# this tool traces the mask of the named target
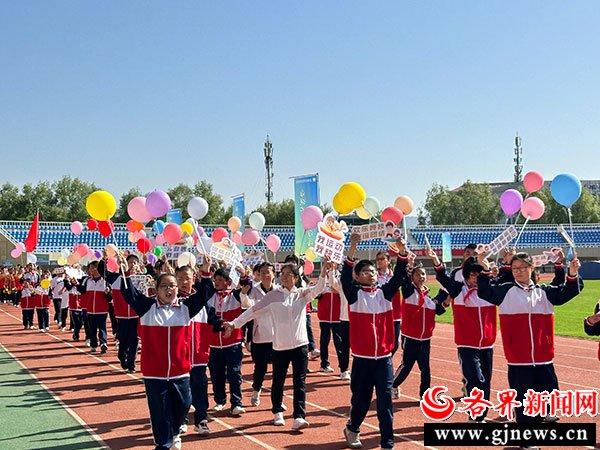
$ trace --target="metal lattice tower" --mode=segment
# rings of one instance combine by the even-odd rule
[[[515,164],[514,169],[514,182],[521,182],[523,177],[522,151],[521,143],[521,139],[517,132],[515,139],[515,147],[514,152],[515,156],[513,160]]]
[[[265,195],[268,203],[272,202],[273,196],[273,190],[272,192],[273,184],[273,148],[268,134],[264,146],[264,159],[266,171],[266,190]]]

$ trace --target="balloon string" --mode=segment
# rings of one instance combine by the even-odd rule
[[[198,228],[197,226],[197,222],[194,220],[193,224],[194,230],[195,233],[198,238],[198,242],[200,245],[205,256],[208,256],[207,252],[200,235],[199,234]]]
[[[128,289],[127,283],[123,267],[119,262],[119,266],[125,288]],[[114,244],[117,248],[117,252],[119,252],[119,248],[117,244],[116,239],[114,235],[114,230],[111,230],[111,236]]]
[[[500,252],[498,252],[495,260],[496,265],[497,267],[498,263],[500,256]],[[508,225],[509,219],[508,215],[505,220],[504,228],[506,229]]]
[[[517,246],[522,234],[523,234],[525,227],[527,224],[530,218],[528,215],[518,235],[514,245],[516,251]]]
[[[568,215],[570,228],[571,237],[572,243],[571,247],[573,251],[573,256],[575,259],[576,255],[575,244],[575,239],[572,220],[572,215],[571,208],[567,208]],[[580,293],[580,287],[579,280],[577,280],[578,293]]]

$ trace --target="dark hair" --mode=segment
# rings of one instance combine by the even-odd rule
[[[298,265],[300,261],[299,257],[293,254],[289,254],[291,255],[287,255],[284,260],[284,263],[293,263],[297,265]]]
[[[537,284],[539,277],[537,270],[533,265],[533,261],[530,255],[524,252],[517,252],[511,259],[510,264],[512,267],[512,263],[517,260],[522,262],[533,268],[531,276],[531,280],[536,284]]]
[[[285,264],[284,264],[281,269],[281,271],[282,273],[284,269],[288,269],[291,273],[293,275],[297,278],[301,277],[300,276],[299,268],[297,264],[289,263]]]
[[[126,258],[127,263],[130,259],[135,258],[139,263],[139,257],[137,255],[133,254],[129,254]]]
[[[462,270],[462,274],[465,281],[468,279],[473,272],[479,273],[483,271],[483,267],[477,263],[477,261],[475,257],[469,257],[464,263]]]
[[[99,262],[97,261],[92,261],[88,264],[88,268],[93,267],[97,269],[98,267]]]
[[[366,267],[371,266],[371,267],[375,267],[372,261],[365,259],[364,259],[357,262],[354,267],[354,271],[356,275],[359,275],[362,270]]]
[[[472,250],[476,250],[477,248],[477,244],[471,243],[465,246],[465,250],[468,249]]]
[[[387,252],[383,251],[379,251],[378,253],[377,251],[376,258],[378,258],[380,256],[385,256],[389,261],[389,254],[388,256]]]
[[[185,266],[180,266],[175,270],[175,274],[176,274],[188,271],[192,272],[193,275],[194,273],[194,271],[192,267],[188,265],[183,265]]]
[[[157,277],[156,283],[156,287],[158,288],[163,279],[167,277],[171,277],[175,278],[176,277],[172,274],[168,273],[163,273]]]
[[[216,270],[213,277],[221,276],[223,278],[229,281],[231,281],[230,274],[230,269],[226,268],[220,268]]]
[[[262,263],[261,263],[256,266],[255,265],[255,270],[259,271],[263,269],[264,268],[270,268],[273,272],[274,274],[275,270],[275,266],[272,263],[268,262],[264,262]]]
[[[259,263],[255,265],[254,266],[252,270],[253,273],[255,273],[259,272],[261,267],[263,263]]]

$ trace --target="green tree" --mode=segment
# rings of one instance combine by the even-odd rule
[[[596,223],[600,222],[600,201],[587,189],[583,187],[581,196],[575,204],[571,207],[572,219],[573,223]],[[565,207],[559,204],[552,198],[550,190],[545,187],[540,191],[532,195],[539,197],[545,204],[545,213],[537,223],[557,224],[569,222],[567,210]]]
[[[141,190],[137,187],[133,187],[126,192],[121,195],[117,211],[112,221],[119,223],[124,223],[131,219],[130,218],[127,212],[127,207],[132,198],[139,196],[142,196]]]
[[[0,220],[18,220],[18,208],[20,200],[20,195],[19,188],[9,183],[5,183],[0,188]]]
[[[49,211],[54,220],[59,221],[66,221],[70,222],[76,220],[84,221],[88,215],[85,206],[85,201],[88,196],[97,189],[94,184],[83,181],[78,178],[73,178],[65,176],[51,185],[53,199]]]
[[[223,205],[223,198],[214,192],[213,184],[203,180],[194,185],[192,190],[193,196],[198,196],[204,198],[207,202],[209,206],[209,210],[207,216],[200,221],[205,224],[225,224],[230,216],[231,218],[231,209],[225,209]],[[184,209],[184,216],[187,205],[187,200]]]
[[[194,195],[192,188],[185,184],[181,183],[176,186],[172,188],[167,191],[172,203],[172,208],[178,208],[182,210],[182,214],[186,214],[187,203]]]
[[[257,208],[256,211],[261,212],[265,217],[267,225],[294,225],[294,219],[295,205],[293,199],[286,199],[279,202],[274,202],[268,203]]]

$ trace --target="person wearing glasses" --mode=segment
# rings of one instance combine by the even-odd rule
[[[499,307],[500,325],[504,351],[508,364],[508,376],[509,386],[517,392],[517,401],[523,402],[528,389],[540,392],[558,389],[558,382],[553,363],[554,353],[554,307],[564,304],[577,296],[583,288],[583,282],[578,273],[581,264],[577,256],[570,262],[566,281],[558,285],[551,285],[538,284],[532,258],[526,252],[515,253],[510,260],[510,265],[513,281],[501,282],[490,277],[491,264],[487,259],[484,251],[478,255],[478,262],[483,268],[477,279],[478,297]],[[543,417],[531,417],[524,414],[522,406],[516,409],[516,423],[534,423],[543,421]]]

